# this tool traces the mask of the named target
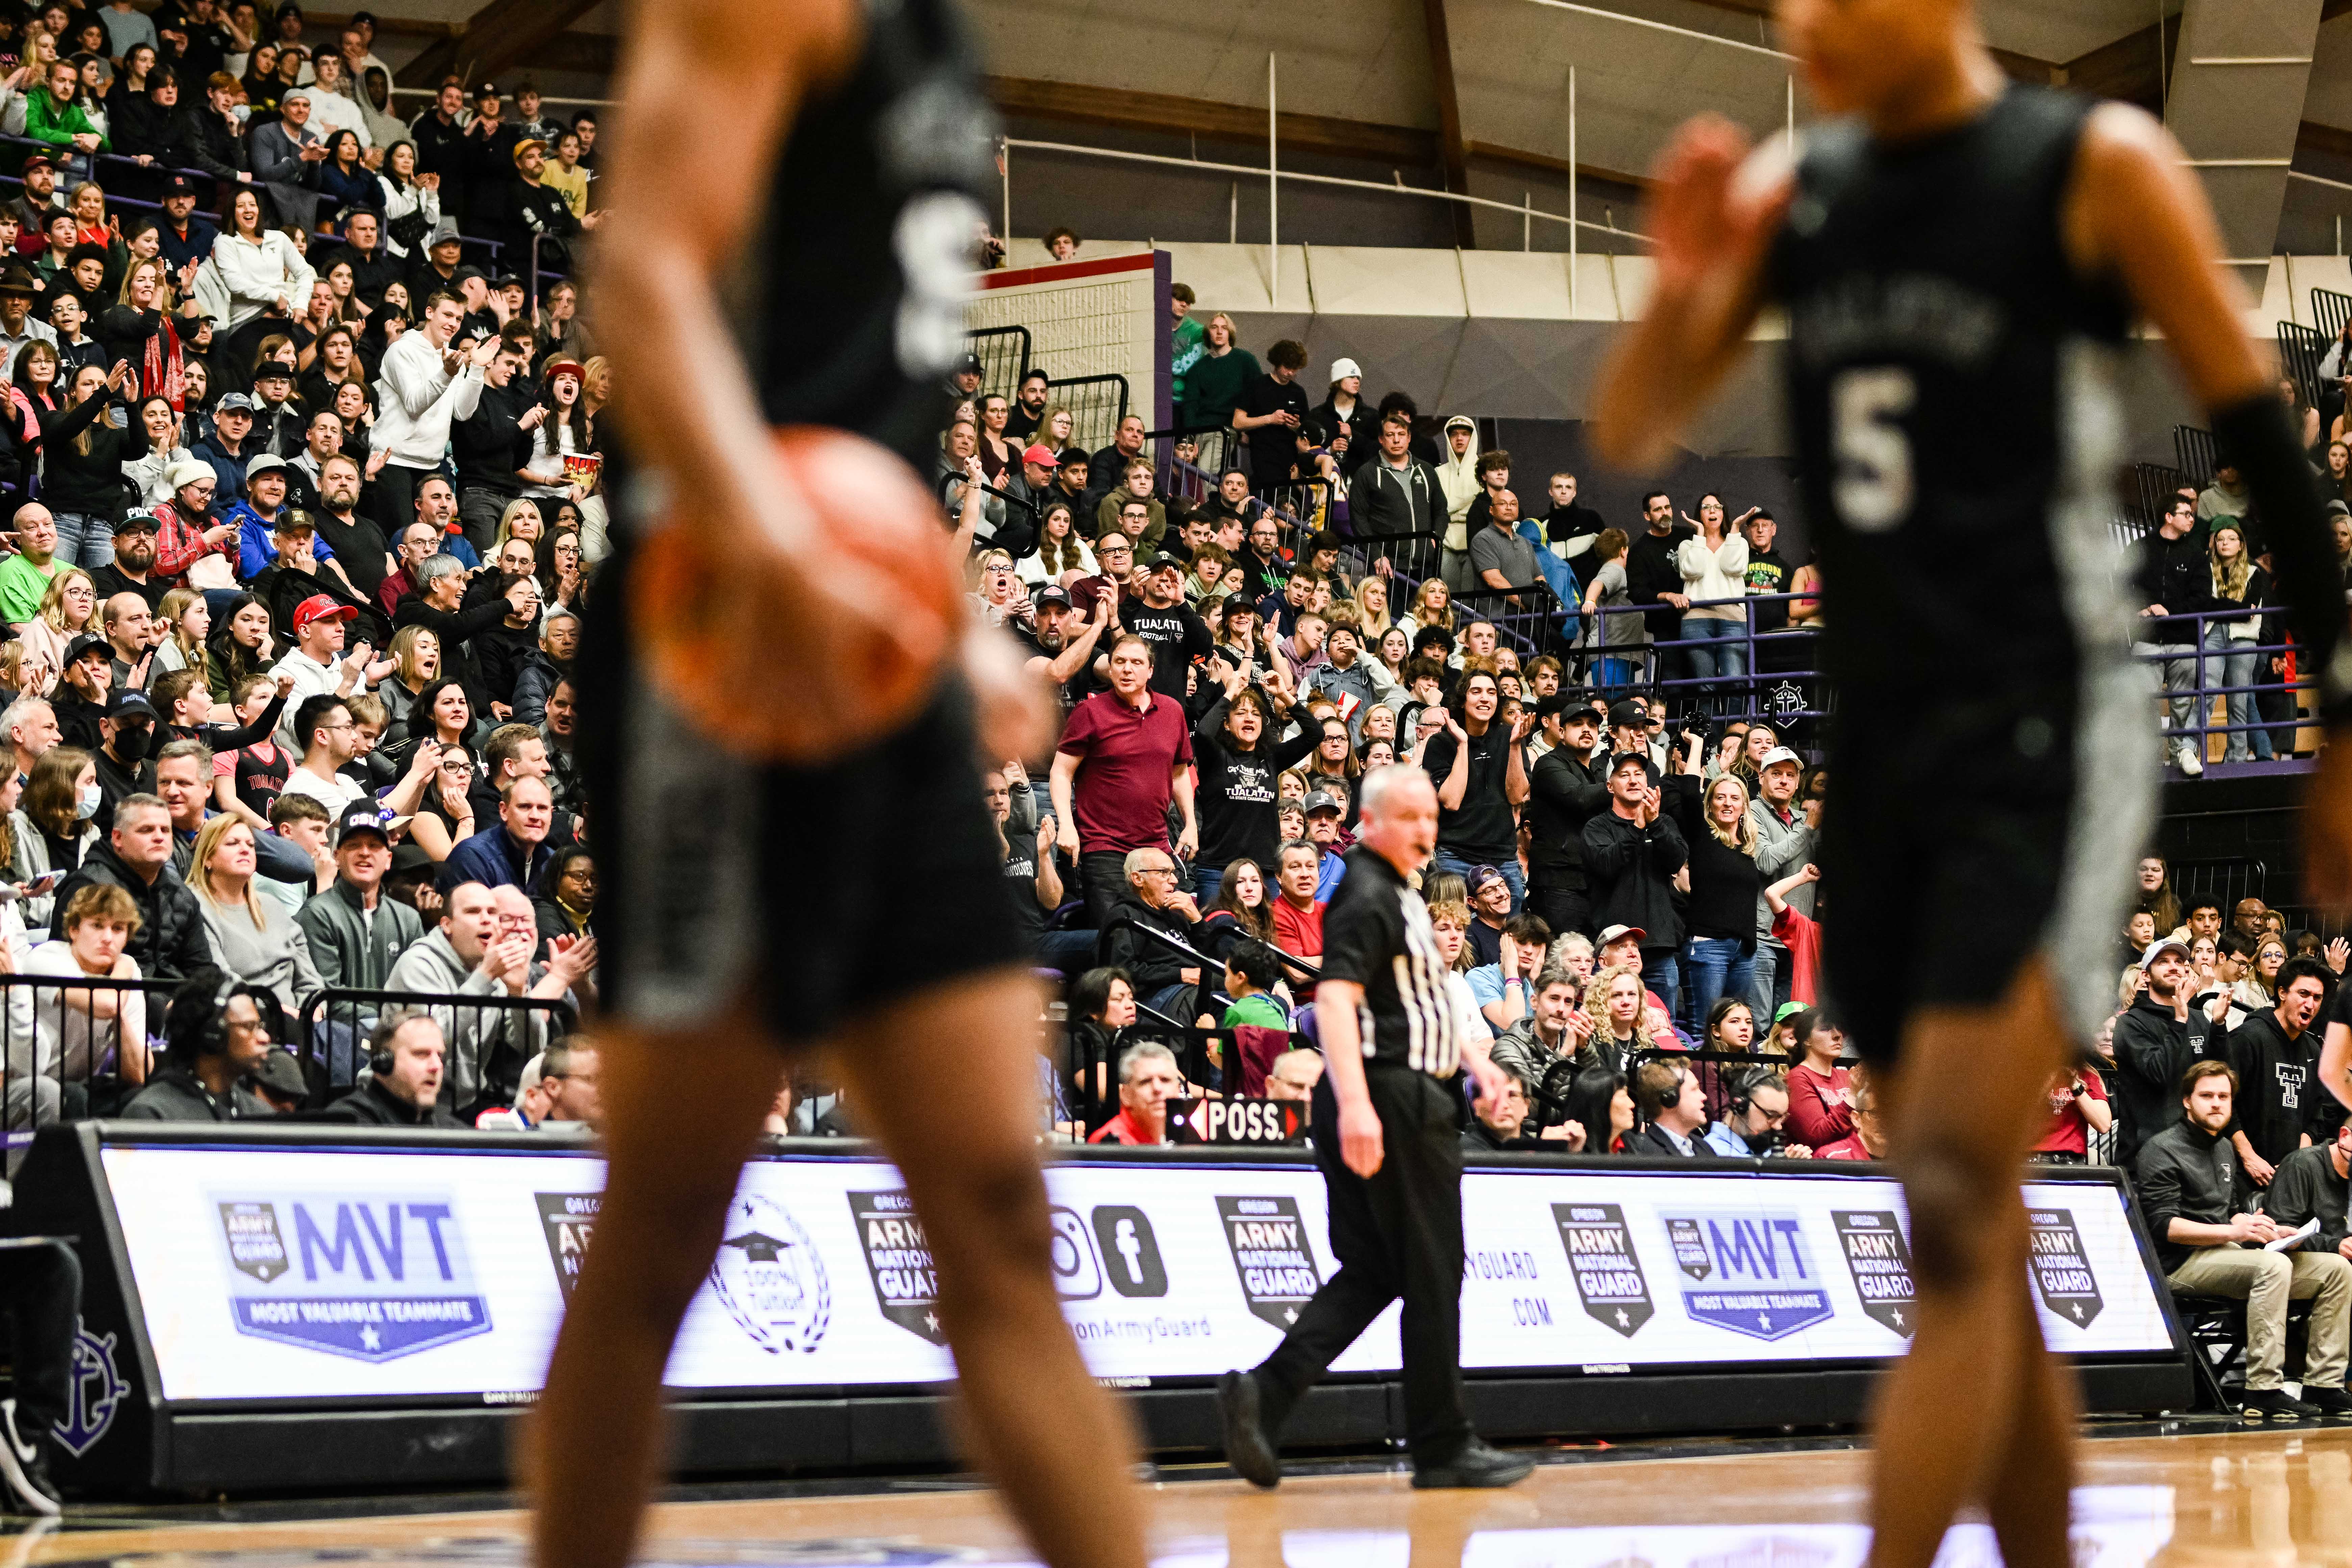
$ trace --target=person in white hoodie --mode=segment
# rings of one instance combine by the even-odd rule
[[[463,304],[447,294],[436,293],[428,299],[417,327],[391,346],[383,358],[377,378],[380,407],[373,431],[373,448],[386,455],[378,480],[384,492],[385,515],[404,517],[412,513],[416,485],[442,464],[453,421],[472,417],[483,395],[486,368],[499,350],[501,339],[488,336],[469,351],[451,345],[465,315]]]
[[[1748,548],[1742,529],[1748,514],[1727,524],[1720,497],[1710,493],[1702,496],[1696,525],[1699,531],[1677,547],[1675,559],[1685,583],[1685,595],[1692,605],[1682,616],[1682,636],[1694,679],[1715,684],[1701,691],[1702,712],[1728,715],[1745,710],[1745,689],[1738,685],[1747,675],[1746,583]],[[1705,602],[1729,600],[1728,605]]]
[[[1447,446],[1444,461],[1435,468],[1447,507],[1447,520],[1441,559],[1441,573],[1449,588],[1457,594],[1473,591],[1477,585],[1469,563],[1467,510],[1485,488],[1477,473],[1476,423],[1467,416],[1456,415],[1447,420],[1444,430]]]
[[[233,199],[231,228],[219,236],[207,260],[199,270],[194,289],[200,301],[218,323],[217,331],[226,343],[222,357],[232,365],[249,366],[260,339],[271,326],[265,314],[285,331],[310,301],[317,274],[286,233],[263,226],[261,198],[256,187],[238,187]]]

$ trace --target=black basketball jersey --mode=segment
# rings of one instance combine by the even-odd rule
[[[1843,690],[1915,698],[1946,691],[1973,699],[2065,689],[2094,639],[2119,639],[2126,627],[2110,582],[2109,500],[2123,434],[2111,363],[2130,316],[2118,288],[2075,277],[2063,250],[2061,214],[2090,99],[2014,85],[1972,122],[1912,143],[1884,144],[1857,121],[1833,122],[1803,134],[1793,197],[1769,260],[1769,294],[1787,310],[1787,381],[1804,495],[1829,598],[1823,658]]]
[[[774,172],[764,233],[749,259],[753,322],[746,350],[767,416],[772,424],[816,423],[849,429],[893,447],[929,479],[945,410],[945,377],[966,350],[963,312],[986,214],[980,198],[993,173],[994,114],[980,93],[974,58],[948,0],[866,0],[861,56],[841,81],[820,88],[800,109]]]

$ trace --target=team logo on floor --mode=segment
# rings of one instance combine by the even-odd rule
[[[2048,1311],[2079,1328],[2087,1327],[2103,1310],[2103,1300],[2072,1215],[2066,1210],[2030,1209],[2029,1214],[2032,1277]]]
[[[881,1313],[887,1320],[938,1346],[947,1341],[938,1315],[936,1267],[924,1229],[905,1191],[847,1192],[846,1197]]]
[[[739,1194],[730,1205],[719,1247],[709,1277],[715,1297],[746,1335],[769,1352],[814,1352],[830,1325],[831,1285],[823,1261],[804,1228],[778,1203],[754,1192]]]
[[[1621,1205],[1612,1204],[1553,1204],[1551,1209],[1586,1315],[1622,1336],[1633,1337],[1654,1314],[1654,1308]]]
[[[1665,1219],[1677,1264],[1688,1282],[1681,1291],[1685,1312],[1694,1321],[1756,1339],[1777,1340],[1832,1317],[1832,1309],[1804,1238],[1800,1216],[1792,1210],[1711,1210]]]
[[[79,1317],[71,1355],[66,1418],[52,1427],[58,1442],[76,1458],[85,1455],[107,1434],[123,1400],[131,1393],[129,1385],[118,1370],[115,1359],[116,1334],[95,1335]]]
[[[601,1205],[602,1194],[535,1194],[535,1199],[541,1215],[544,1236],[563,1300],[569,1304],[576,1287]]]
[[[1276,1328],[1286,1331],[1297,1321],[1299,1310],[1319,1288],[1320,1278],[1295,1198],[1287,1196],[1221,1196],[1216,1199],[1227,1242],[1251,1311]]]
[[[1865,1315],[1900,1336],[1910,1338],[1916,1331],[1916,1304],[1910,1257],[1895,1215],[1885,1211],[1864,1212],[1833,1211],[1832,1216],[1848,1268]]]
[[[220,1222],[221,1245],[228,1269],[232,1314],[240,1333],[372,1363],[383,1363],[490,1331],[492,1324],[486,1298],[477,1285],[452,1197],[444,1193],[417,1193],[397,1200],[374,1192],[289,1194],[210,1194]]]

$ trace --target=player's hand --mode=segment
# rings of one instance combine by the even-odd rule
[[[1381,1121],[1367,1097],[1341,1102],[1339,1112],[1342,1158],[1347,1167],[1358,1176],[1368,1180],[1379,1172],[1385,1155]]]
[[[2352,906],[2352,736],[2323,746],[2307,789],[2301,826],[2304,837],[2304,888],[2310,900],[2326,909],[2340,910]]]
[[[2233,1215],[2228,1226],[2232,1240],[2240,1242],[2267,1243],[2277,1236],[2278,1228],[2267,1215],[2252,1213],[2244,1213]]]
[[[2267,1186],[2273,1176],[2275,1168],[2257,1153],[2248,1152],[2242,1157],[2242,1163],[2249,1177],[2258,1185]]]
[[[1752,147],[1746,133],[1726,117],[1709,112],[1685,123],[1654,168],[1645,216],[1657,269],[1657,289],[1671,294],[1687,294],[1709,278],[1744,277],[1751,270],[1787,205],[1794,185],[1785,167],[1763,178],[1740,178]]]
[[[987,754],[1009,756],[1037,754],[1049,747],[1055,739],[1053,706],[1044,684],[1027,671],[1018,647],[1010,637],[975,623],[967,628],[961,650],[961,666],[972,694],[979,741]]]
[[[1510,1084],[1509,1077],[1489,1060],[1482,1061],[1465,1056],[1463,1065],[1472,1077],[1478,1100],[1497,1100]],[[1343,1116],[1343,1142],[1346,1129]]]

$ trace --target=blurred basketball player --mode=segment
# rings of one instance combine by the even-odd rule
[[[1756,152],[1719,118],[1687,124],[1663,159],[1650,208],[1658,278],[1646,319],[1620,342],[1604,378],[1598,435],[1617,461],[1654,465],[1737,357],[1762,305],[1787,311],[1786,372],[1809,517],[1833,608],[1822,653],[1840,696],[1822,852],[1827,1001],[1879,1076],[1907,1200],[1919,1304],[1916,1337],[1877,1400],[1873,1560],[1877,1568],[1927,1568],[1957,1509],[1981,1500],[2010,1568],[2058,1568],[2067,1562],[2072,1394],[2043,1346],[2029,1289],[2021,1163],[2047,1113],[2042,1086],[2113,1003],[2108,943],[2151,824],[2158,761],[2151,684],[2126,655],[2133,621],[2116,591],[2105,521],[2123,429],[2108,367],[2137,310],[2156,323],[2255,497],[2307,669],[2330,670],[2345,610],[2309,470],[2248,335],[2202,192],[2161,125],[2131,107],[2009,83],[1982,40],[1969,0],[1780,0],[1775,15],[1826,119],[1797,140]],[[1980,581],[1955,581],[1961,561],[1991,568]]]
[[[1034,1150],[1038,997],[1010,921],[973,918],[1005,896],[974,758],[1034,754],[1043,704],[1024,689],[1010,647],[962,626],[948,532],[906,458],[925,460],[944,416],[944,375],[964,349],[961,308],[982,213],[971,192],[991,174],[991,120],[946,0],[647,0],[633,7],[595,300],[609,333],[626,473],[614,487],[616,553],[597,576],[579,716],[604,897],[602,1046],[609,1176],[592,1247],[559,1339],[524,1458],[544,1568],[619,1568],[630,1559],[662,1453],[661,1379],[680,1320],[723,1241],[755,1261],[778,1240],[727,1222],[740,1171],[774,1098],[786,1047],[830,1045],[857,1111],[902,1173],[938,1263],[938,1311],[958,1362],[964,1433],[1045,1560],[1057,1568],[1142,1568],[1130,1432],[1082,1363],[1050,1281],[1048,1207]],[[727,130],[724,151],[677,140],[678,113]],[[740,334],[720,303],[722,286],[754,315]]]

